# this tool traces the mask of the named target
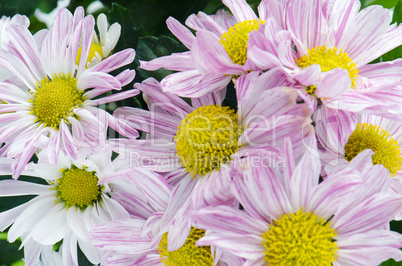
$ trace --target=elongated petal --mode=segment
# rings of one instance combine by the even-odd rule
[[[15,221],[13,225],[10,229],[8,233],[8,238],[10,242],[14,242],[17,238],[27,233],[40,223],[44,216],[47,216],[52,209],[55,205],[53,197],[38,197],[31,200],[24,210],[18,217]]]
[[[124,254],[134,254],[141,251],[145,250],[149,247],[150,239],[140,236],[145,222],[145,220],[134,218],[129,219],[122,219],[101,224],[95,226],[91,231],[92,236],[92,240],[95,246],[99,248],[117,251]]]
[[[369,6],[360,11],[354,18],[353,22],[350,23],[348,28],[343,32],[342,37],[337,47],[344,49],[344,50],[358,67],[368,62],[365,57],[370,56],[367,52],[372,45],[381,40],[391,21],[391,17],[388,11],[380,6]]]
[[[167,26],[172,33],[189,49],[191,49],[192,44],[195,39],[195,36],[185,27],[178,21],[172,17],[169,17],[166,21]]]
[[[307,49],[325,45],[328,45],[329,33],[329,29],[322,11],[322,2],[318,0],[301,0],[295,2],[291,5],[289,5],[287,17],[287,22],[288,28],[296,38],[296,39],[302,43],[296,42],[298,53],[300,55],[304,55],[308,53]]]
[[[220,90],[226,87],[226,86],[231,80],[231,76],[227,75],[218,75],[212,74],[206,78],[196,70],[187,71],[175,73],[168,76],[164,78],[161,82],[162,87],[164,91],[172,93],[184,97],[199,97],[204,95],[210,92]]]
[[[247,3],[245,0],[233,1],[235,0],[223,0],[222,2],[230,9],[232,13],[239,22],[247,20],[253,20],[258,18],[252,9]]]
[[[0,182],[0,196],[11,196],[32,195],[36,195],[52,193],[50,186],[46,185],[37,184],[29,182],[26,182],[14,180],[3,180],[1,181]]]
[[[59,241],[71,231],[67,224],[65,211],[65,207],[59,204],[54,207],[33,229],[30,234],[34,240],[44,245],[53,245]]]
[[[162,68],[175,71],[181,71],[194,70],[196,67],[192,59],[191,54],[190,52],[184,52],[182,53],[174,53],[168,56],[164,56],[156,58],[150,61],[141,61],[140,59],[140,68],[147,70],[152,71]]]
[[[94,66],[87,71],[91,71],[96,72],[98,71],[101,72],[108,73],[121,67],[129,64],[132,63],[135,57],[135,50],[133,49],[126,49],[122,51],[121,51],[110,56],[103,60],[98,64]]]

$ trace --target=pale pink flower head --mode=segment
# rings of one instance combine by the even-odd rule
[[[132,174],[127,176],[128,179],[137,184],[139,189],[145,192],[149,205],[136,201],[126,201],[131,203],[129,209],[132,213],[141,214],[127,218],[96,225],[91,231],[93,244],[99,249],[107,251],[102,261],[102,265],[198,265],[202,264],[209,265],[242,265],[242,260],[228,254],[220,248],[196,246],[195,242],[204,235],[205,231],[193,227],[191,215],[191,193],[195,184],[188,179],[173,188],[169,185],[162,176],[156,175],[148,182],[142,182],[143,177],[137,175],[139,168],[135,168]]]
[[[92,39],[94,24],[94,19],[91,15],[84,17],[82,7],[76,9],[74,16],[66,9],[61,9],[58,13],[53,27],[37,42],[25,26],[12,24],[5,29],[10,39],[6,46],[9,52],[4,51],[0,52],[0,67],[6,68],[13,77],[0,83],[0,97],[6,104],[0,105],[0,142],[4,144],[1,149],[1,156],[16,159],[13,168],[13,177],[17,178],[33,155],[37,150],[46,148],[54,164],[61,150],[76,159],[78,147],[101,145],[106,138],[106,127],[118,128],[121,123],[102,109],[96,106],[138,95],[138,90],[130,90],[101,97],[105,93],[118,90],[132,81],[136,71],[127,69],[114,77],[108,73],[130,63],[134,60],[135,53],[134,49],[127,49],[112,55],[90,69],[85,68]],[[76,62],[81,39],[81,53],[77,69]],[[128,134],[138,135],[137,131],[132,131]]]
[[[370,6],[360,10],[360,1],[356,0],[325,1],[317,0],[296,0],[287,2],[279,12],[285,21],[285,28],[291,35],[291,39],[295,46],[291,51],[280,50],[283,55],[278,55],[277,61],[281,61],[283,69],[298,87],[299,95],[315,109],[318,101],[332,108],[358,112],[370,112],[379,115],[389,115],[390,111],[401,113],[400,107],[402,100],[400,77],[401,60],[372,64],[368,64],[385,53],[402,44],[402,27],[395,24],[390,25],[392,19],[389,10],[377,5]],[[269,46],[263,46],[272,39],[272,31],[260,29],[253,37],[250,33],[249,52],[249,59],[261,69],[272,69],[272,52]],[[399,119],[395,113],[395,119]]]
[[[197,209],[201,206],[210,205],[233,204],[233,197],[228,188],[231,181],[230,169],[237,167],[236,161],[240,158],[245,157],[255,149],[263,148],[276,150],[282,147],[285,137],[290,137],[295,153],[299,157],[304,150],[303,139],[314,134],[307,106],[296,103],[297,93],[290,88],[280,86],[287,81],[281,79],[274,70],[261,75],[255,71],[238,78],[236,93],[238,101],[238,107],[236,111],[228,106],[222,106],[223,96],[220,92],[212,93],[200,98],[192,98],[192,106],[176,95],[167,92],[163,93],[159,83],[153,79],[149,79],[135,86],[143,92],[149,111],[128,107],[120,107],[113,113],[116,117],[127,121],[129,126],[146,133],[146,139],[128,139],[108,140],[115,152],[131,158],[131,165],[151,168],[155,171],[163,173],[170,184],[175,185],[185,179],[189,179],[197,183],[193,192],[193,208]],[[277,158],[275,162],[280,164],[281,158]]]
[[[355,157],[360,153],[369,151],[366,149],[371,149],[374,153],[371,160],[373,164],[382,164],[390,173],[390,192],[402,195],[402,158],[401,154],[402,140],[402,126],[400,122],[395,121],[372,115],[347,112],[322,106],[314,114],[314,119],[316,127],[317,137],[320,143],[320,157],[323,162],[323,171],[322,175],[325,176],[333,171],[347,166],[351,161]],[[394,218],[400,220],[402,217],[402,212]]]
[[[267,21],[270,11],[269,1],[262,1],[258,7],[258,16],[244,0],[224,0],[223,2],[230,10],[231,14],[221,9],[214,15],[208,15],[202,12],[188,16],[185,24],[196,32],[196,36],[187,28],[171,17],[167,21],[167,26],[171,31],[189,50],[188,52],[178,53],[158,58],[148,62],[141,61],[141,68],[148,70],[155,70],[162,68],[179,71],[162,79],[161,84],[163,90],[180,96],[193,98],[205,95],[210,92],[218,91],[226,87],[231,80],[235,83],[235,78],[253,70],[258,70],[247,58],[247,44],[249,33],[256,30],[265,23],[277,25],[275,18]],[[278,42],[282,40],[280,35]]]
[[[354,160],[354,167],[350,167],[334,172],[323,181],[319,183],[321,167],[318,152],[313,150],[306,152],[298,163],[295,163],[289,142],[286,146],[286,165],[281,169],[259,165],[240,168],[232,172],[233,178],[232,190],[245,210],[229,208],[227,206],[207,207],[193,212],[194,224],[202,229],[206,230],[206,234],[196,244],[201,245],[215,245],[247,260],[246,265],[273,265],[282,263],[294,265],[377,265],[390,258],[402,261],[402,253],[399,249],[402,245],[401,235],[386,228],[393,216],[402,207],[402,197],[387,192],[389,182],[387,169],[380,165],[372,165],[367,169],[362,171],[362,165],[367,166],[367,156],[358,155]],[[314,142],[308,142],[309,146],[314,147]]]

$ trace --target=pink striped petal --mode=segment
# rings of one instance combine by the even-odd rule
[[[79,60],[79,65],[77,70],[77,74],[78,80],[79,81],[81,74],[86,72],[85,69],[89,52],[92,41],[93,33],[94,29],[95,21],[92,15],[91,15],[84,17],[83,29],[82,29],[81,50],[81,56]]]
[[[112,90],[120,90],[121,88],[121,83],[114,77],[108,74],[100,72],[84,71],[80,77],[77,81],[77,88],[81,90],[90,89],[88,88],[101,89],[105,89],[109,91]]]
[[[181,53],[174,53],[168,56],[164,56],[156,58],[150,61],[144,61],[140,60],[140,68],[147,70],[152,71],[162,68],[163,68],[175,71],[181,71],[192,70],[196,68],[196,67],[191,56],[191,52],[185,52]]]
[[[98,64],[89,69],[88,70],[88,71],[99,72],[108,73],[121,67],[129,64],[132,63],[135,57],[135,50],[130,48],[116,53],[104,59]]]
[[[197,15],[193,14],[188,17],[185,22],[187,26],[195,30],[195,31],[206,30],[210,32],[219,37],[220,37],[227,28],[224,28],[215,21],[213,15],[208,15],[203,12],[199,11]]]
[[[253,20],[258,18],[252,9],[247,3],[245,0],[223,0],[222,3],[228,7],[238,22],[241,22],[247,20]]]
[[[163,92],[160,83],[156,80],[152,78],[148,78],[140,84],[140,83],[135,84],[135,88],[137,88],[143,92],[144,98],[148,105],[148,110],[155,112],[165,112],[172,116],[185,117],[187,114],[193,112],[194,108],[181,98],[174,94],[167,92]]]
[[[88,105],[92,106],[97,105],[101,105],[113,102],[116,102],[121,100],[130,98],[135,96],[139,94],[141,92],[140,91],[135,89],[131,89],[123,92],[117,93],[110,95],[88,102]]]
[[[169,17],[166,21],[167,26],[170,31],[190,50],[193,42],[195,39],[195,37],[190,30],[185,27],[177,20],[172,17]]]
[[[196,70],[188,71],[175,73],[168,76],[164,78],[161,82],[162,87],[164,91],[172,93],[182,97],[188,97],[193,98],[200,97],[210,92],[214,91],[218,91],[226,87],[229,82],[230,82],[232,77],[229,75],[220,75],[210,74],[209,76],[205,76],[201,74]]]
[[[140,236],[145,222],[145,220],[134,218],[128,219],[122,219],[101,224],[95,226],[91,231],[92,236],[92,240],[95,246],[102,249],[113,250],[120,252],[124,254],[132,254],[141,251],[146,250],[149,246],[150,240]]]
[[[30,70],[36,80],[40,80],[44,77],[44,73],[39,57],[39,51],[36,46],[32,45],[36,42],[35,41],[32,35],[26,27],[19,25],[11,24],[6,30],[11,41],[16,50],[15,49],[16,54],[15,55],[19,57],[25,64]]]
[[[329,43],[329,29],[322,11],[322,2],[318,0],[299,0],[288,6],[287,22],[288,30],[292,32],[296,39],[297,50],[299,55],[304,55],[308,53],[307,49],[330,44]]]
[[[371,56],[372,52],[368,50],[376,43],[380,41],[384,34],[386,32],[391,21],[391,17],[389,11],[378,5],[374,5],[365,8],[358,13],[354,18],[354,19],[344,31],[337,47],[344,49],[344,50],[358,67],[372,60],[367,61],[367,58]]]

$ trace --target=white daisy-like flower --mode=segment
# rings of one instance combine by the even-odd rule
[[[106,15],[102,13],[97,18],[96,22],[99,34],[99,37],[94,29],[92,43],[90,49],[87,62],[86,67],[89,68],[97,64],[104,59],[111,55],[113,50],[118,42],[121,32],[121,25],[117,22],[113,24],[109,27],[109,24]],[[77,59],[78,59],[81,49],[79,49],[78,55]]]
[[[105,111],[96,106],[132,97],[138,94],[138,90],[133,89],[103,97],[98,97],[113,90],[119,90],[134,79],[135,71],[127,69],[123,71],[115,77],[107,73],[133,62],[136,52],[132,49],[126,49],[109,57],[90,69],[85,68],[92,41],[93,30],[95,21],[92,16],[83,17],[83,9],[78,7],[73,16],[67,9],[60,9],[53,27],[44,37],[43,41],[36,41],[27,28],[20,25],[11,25],[5,29],[10,39],[6,46],[10,52],[0,51],[0,67],[6,68],[14,76],[10,81],[0,83],[0,99],[7,103],[0,106],[0,142],[4,143],[0,152],[2,157],[16,158],[13,167],[13,177],[17,178],[38,148],[47,148],[51,159],[55,164],[60,150],[64,150],[71,158],[76,158],[78,146],[97,146],[106,139],[106,131],[107,125],[115,129],[123,124]],[[75,65],[81,39],[82,46],[78,69]],[[132,129],[128,135],[138,136],[138,132]]]
[[[111,161],[112,151],[106,147],[93,154],[88,154],[81,149],[76,160],[60,154],[57,165],[51,164],[46,149],[39,153],[39,164],[29,164],[23,175],[39,177],[46,180],[47,184],[40,184],[16,180],[6,180],[0,181],[0,197],[27,195],[37,195],[33,199],[12,209],[0,213],[0,230],[2,231],[9,227],[8,236],[8,241],[13,242],[21,236],[23,246],[27,245],[25,252],[25,260],[28,265],[34,265],[39,259],[46,246],[52,246],[62,240],[63,244],[61,248],[64,265],[78,265],[77,250],[77,244],[91,263],[98,264],[103,253],[92,245],[89,231],[93,226],[113,220],[129,218],[130,214],[114,196],[117,192],[147,206],[147,197],[137,185],[120,177],[125,177],[133,169],[126,169],[119,158]],[[150,172],[145,171],[136,174],[145,183],[155,176]],[[7,159],[8,158],[0,158],[3,165]],[[102,180],[120,179],[108,182]]]

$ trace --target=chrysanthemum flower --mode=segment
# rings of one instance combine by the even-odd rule
[[[317,106],[317,98],[328,107],[357,112],[364,111],[383,115],[391,110],[400,112],[400,106],[402,102],[402,94],[400,84],[400,72],[402,61],[398,60],[367,65],[372,61],[385,53],[402,44],[402,26],[390,25],[391,17],[389,10],[377,5],[367,7],[360,11],[360,0],[345,1],[297,0],[292,2],[278,11],[285,19],[286,28],[291,34],[291,39],[295,44],[296,48],[292,55],[281,59],[286,61],[283,65],[284,70],[296,83],[301,85],[298,91],[305,101],[311,102],[311,106]],[[272,69],[271,51],[262,45],[272,39],[270,30],[250,37],[249,48],[249,59],[262,69]]]
[[[222,105],[223,95],[216,93],[192,100],[192,106],[177,96],[169,93],[163,93],[158,82],[153,79],[148,79],[141,84],[137,84],[136,88],[142,91],[150,111],[126,107],[117,108],[114,113],[115,117],[128,120],[129,126],[148,133],[146,140],[123,139],[115,140],[109,140],[117,153],[124,154],[132,159],[131,165],[136,166],[149,167],[158,172],[163,172],[170,184],[174,185],[184,178],[192,178],[197,184],[194,189],[193,198],[194,209],[205,205],[232,204],[233,198],[228,189],[231,178],[229,173],[231,168],[235,167],[237,158],[244,157],[255,148],[265,147],[269,145],[276,147],[282,147],[285,136],[290,137],[297,155],[301,154],[304,149],[302,139],[314,133],[309,121],[306,105],[296,103],[297,93],[292,89],[280,86],[286,81],[281,79],[276,72],[268,72],[261,76],[256,71],[238,78],[237,85],[238,112]],[[280,157],[276,163],[280,163]]]
[[[109,57],[90,69],[85,69],[86,61],[90,48],[94,24],[93,16],[88,16],[82,19],[83,9],[78,7],[74,16],[66,9],[60,10],[53,27],[45,37],[40,47],[26,27],[19,25],[10,25],[6,30],[10,39],[6,46],[10,52],[0,52],[0,67],[7,68],[14,78],[9,81],[0,83],[0,99],[7,103],[0,106],[0,142],[5,143],[1,150],[1,156],[16,158],[13,168],[13,178],[18,177],[33,154],[39,148],[47,148],[51,159],[56,160],[60,149],[76,159],[78,146],[95,146],[104,141],[107,127],[118,128],[121,123],[102,109],[95,107],[100,105],[138,95],[138,90],[131,90],[102,97],[98,97],[112,90],[119,90],[133,80],[135,74],[134,70],[125,70],[115,77],[107,73],[128,64],[134,60],[135,52],[131,49],[126,49]],[[75,65],[80,39],[82,39],[82,50],[78,70]],[[131,131],[126,127],[126,133],[139,136],[136,131]]]
[[[110,56],[118,41],[121,33],[121,26],[117,22],[113,24],[109,27],[107,19],[105,14],[102,13],[98,15],[96,23],[98,28],[99,36],[94,30],[91,46],[89,52],[87,61],[86,68],[90,68],[109,56]],[[77,56],[77,63],[79,63],[81,49],[79,49]]]
[[[96,225],[91,232],[94,245],[98,248],[108,251],[102,262],[102,265],[217,265],[242,265],[242,260],[228,254],[223,250],[208,246],[196,246],[195,242],[204,235],[205,231],[192,226],[192,220],[190,213],[191,193],[194,183],[189,178],[173,189],[166,182],[162,176],[150,186],[139,185],[139,190],[146,189],[150,204],[147,209],[140,216],[136,215],[128,218]],[[139,178],[134,174],[127,177],[134,183],[139,183]],[[131,208],[136,214],[141,207],[140,203],[135,208]]]
[[[186,21],[186,25],[196,31],[196,37],[190,31],[176,20],[172,18],[168,18],[167,25],[171,31],[190,51],[188,52],[178,53],[154,59],[148,62],[141,61],[141,68],[148,70],[155,70],[161,68],[173,70],[179,72],[167,76],[161,82],[162,89],[167,92],[173,93],[185,97],[199,97],[205,95],[210,92],[217,91],[226,87],[233,77],[237,77],[255,69],[250,65],[247,58],[247,48],[248,34],[253,31],[258,29],[260,25],[264,24],[266,19],[268,18],[269,8],[267,1],[262,1],[258,8],[259,15],[257,16],[245,0],[223,0],[223,2],[230,10],[233,15],[221,10],[214,15],[207,15],[202,12],[189,16]]]
[[[377,265],[390,258],[402,261],[402,243],[400,234],[385,229],[392,217],[402,207],[402,196],[388,193],[389,172],[381,165],[373,165],[362,171],[362,165],[367,166],[367,162],[372,153],[359,154],[352,160],[355,167],[349,167],[333,173],[319,184],[319,177],[321,168],[318,153],[307,151],[297,165],[287,143],[286,163],[283,172],[277,168],[251,165],[232,172],[233,180],[232,190],[245,210],[236,210],[227,206],[207,207],[193,212],[195,225],[202,229],[206,230],[206,234],[196,244],[201,245],[214,245],[226,249],[236,255],[246,259],[249,265],[274,265],[278,264],[301,265]],[[314,148],[314,143],[307,143]]]
[[[345,167],[357,155],[361,152],[367,149],[373,149],[372,164],[381,164],[388,169],[391,175],[390,190],[394,192],[402,195],[402,158],[401,154],[402,140],[402,127],[401,123],[377,116],[353,113],[322,107],[317,110],[314,115],[314,119],[316,126],[317,136],[321,144],[320,157],[326,165],[323,169],[325,175],[339,168]],[[402,219],[402,213],[395,218]]]
[[[11,225],[8,232],[8,242],[14,242],[18,237],[22,237],[23,245],[27,244],[32,245],[25,251],[25,259],[28,265],[34,265],[39,258],[43,246],[54,245],[63,239],[63,244],[61,248],[65,265],[78,265],[77,258],[77,243],[88,260],[95,264],[100,262],[102,252],[94,247],[90,240],[90,230],[94,225],[117,219],[128,218],[131,214],[119,203],[120,199],[114,199],[114,193],[130,197],[138,202],[147,203],[147,197],[133,182],[120,178],[133,170],[120,163],[119,157],[111,162],[112,150],[104,148],[99,150],[93,155],[87,154],[80,150],[76,160],[60,154],[57,165],[50,163],[46,149],[39,153],[39,164],[29,164],[23,174],[38,177],[45,180],[48,184],[39,184],[15,180],[6,180],[0,181],[0,197],[27,195],[37,195],[33,199],[12,209],[0,213],[0,230],[3,231]],[[143,183],[147,182],[149,175],[138,173]],[[110,177],[121,180],[106,182],[102,181]],[[0,160],[7,160],[7,158],[0,158]]]

